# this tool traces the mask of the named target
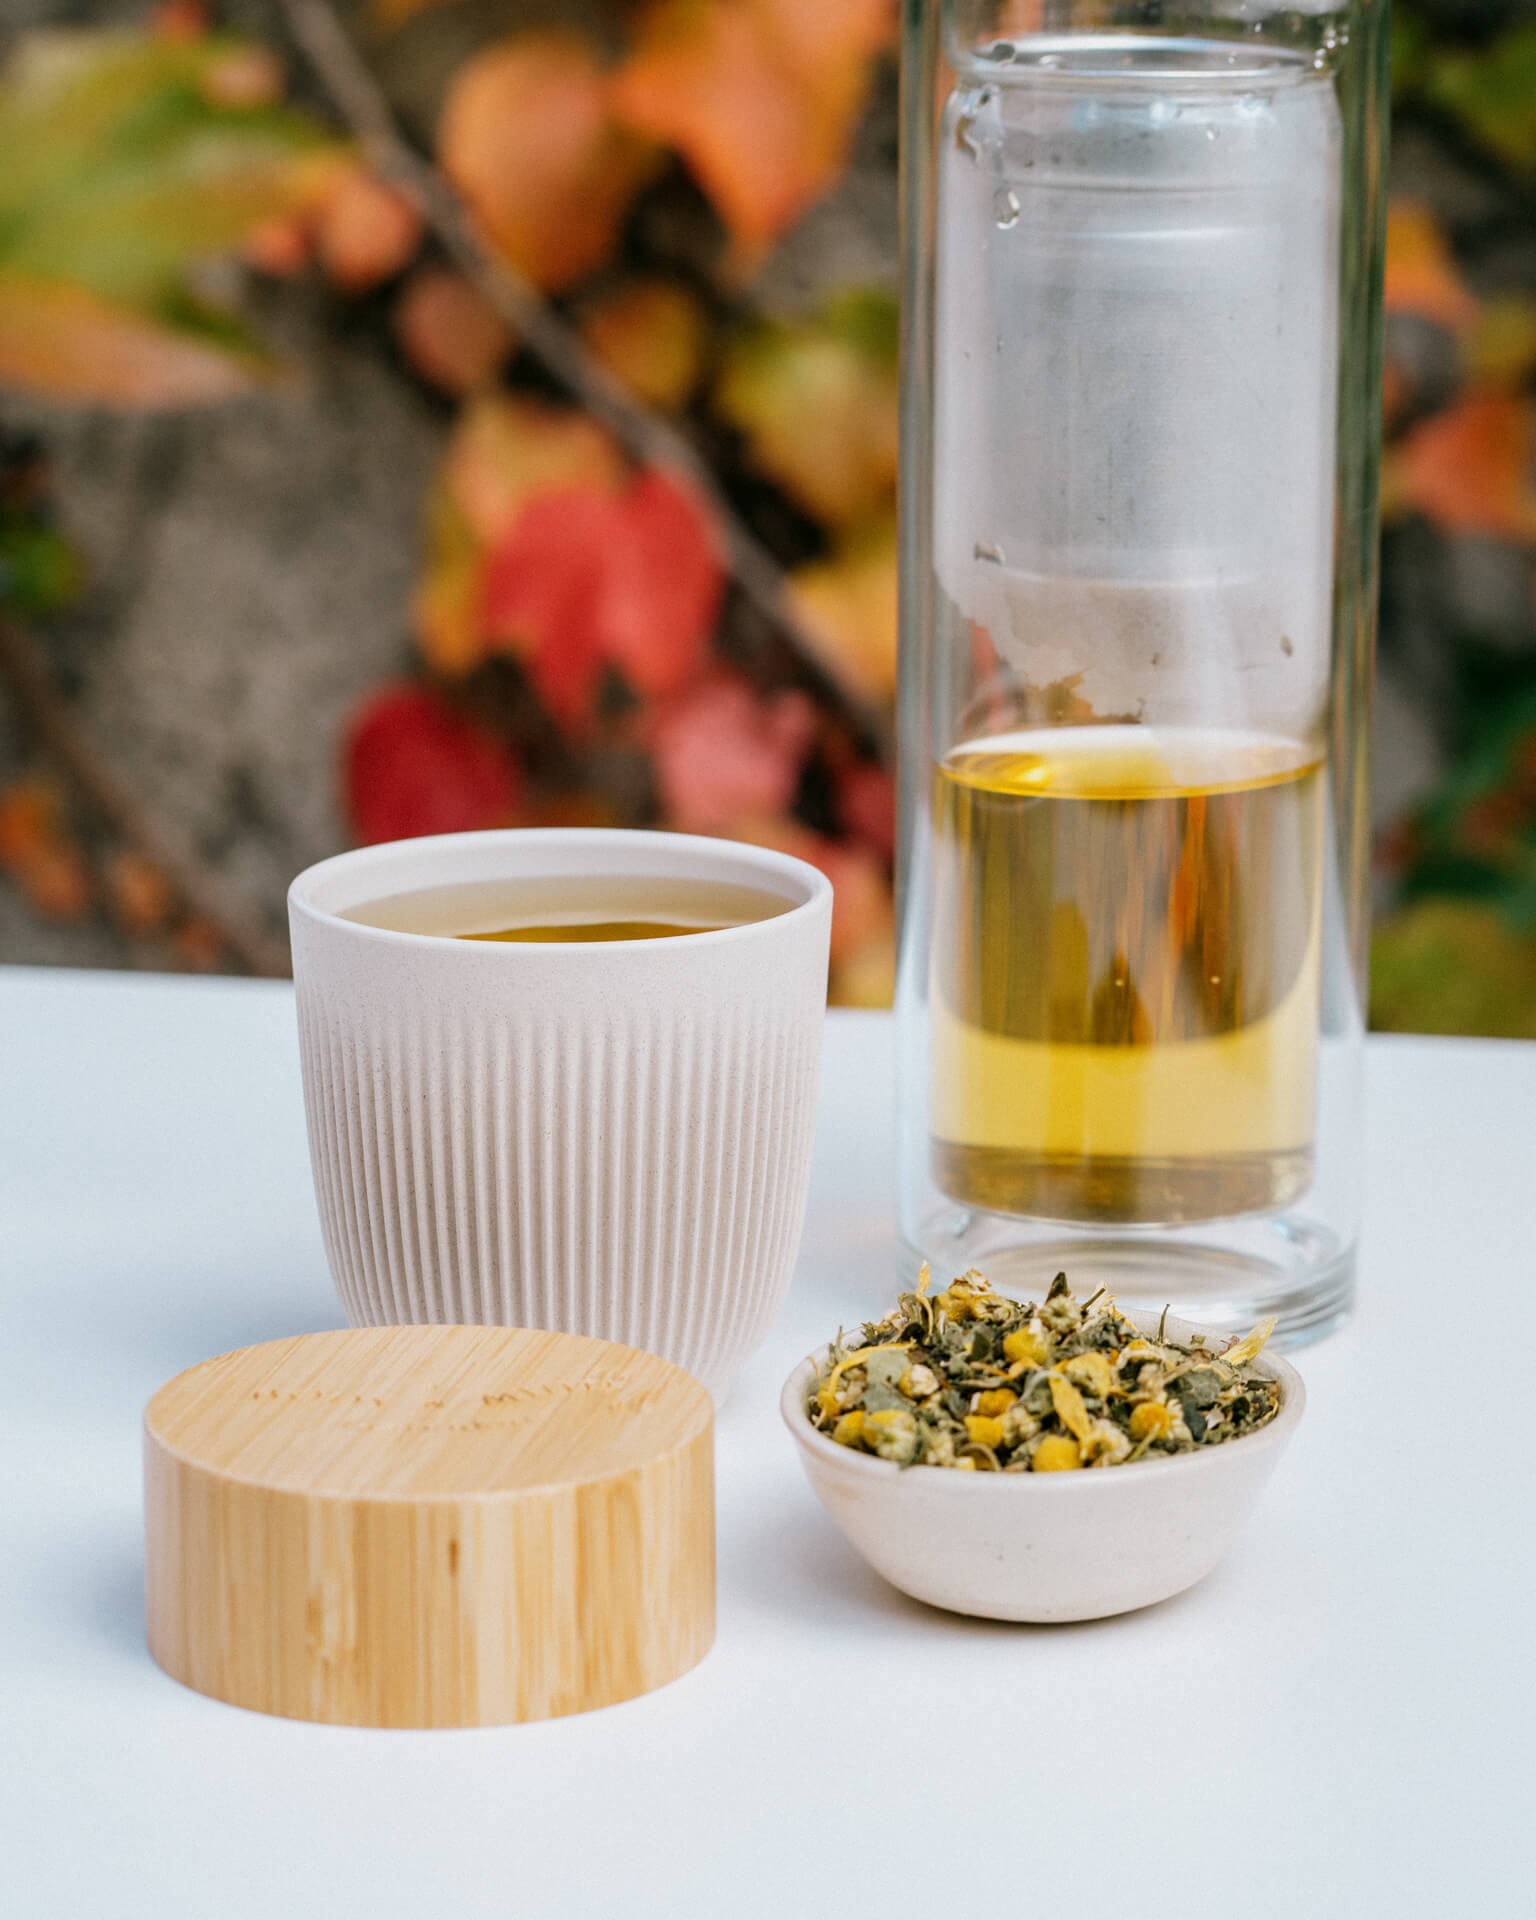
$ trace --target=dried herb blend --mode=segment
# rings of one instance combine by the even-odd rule
[[[1274,1326],[1273,1319],[1219,1351],[1204,1344],[1143,1335],[1102,1291],[1079,1302],[1060,1273],[1040,1306],[1003,1297],[974,1269],[933,1295],[925,1267],[916,1291],[902,1294],[891,1315],[835,1342],[806,1407],[813,1425],[841,1444],[905,1465],[1013,1472],[1116,1466],[1224,1443],[1264,1427],[1280,1408],[1280,1385],[1251,1366]]]

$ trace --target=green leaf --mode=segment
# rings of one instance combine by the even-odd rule
[[[22,35],[0,78],[0,300],[0,377],[72,395],[158,404],[164,398],[208,398],[242,385],[259,363],[237,321],[210,311],[190,290],[195,266],[236,246],[259,220],[297,210],[312,199],[339,147],[310,117],[271,102],[260,48],[225,36],[175,43],[143,34],[81,31]],[[95,380],[77,351],[94,334],[108,342],[110,365]],[[153,349],[151,329],[193,336],[183,353]],[[52,352],[44,329],[48,314],[61,318],[65,336]],[[21,306],[30,296],[41,304],[30,317]]]
[[[1473,51],[1441,49],[1425,67],[1420,90],[1426,100],[1458,119],[1465,129],[1492,153],[1522,172],[1536,171],[1536,22],[1527,22],[1508,31],[1485,48]]]
[[[58,609],[75,597],[81,584],[82,571],[79,556],[57,529],[49,526],[0,524],[0,607],[31,619]]]
[[[1412,93],[1421,87],[1432,62],[1435,52],[1427,27],[1417,16],[1406,12],[1400,7],[1394,9],[1391,27],[1391,79],[1394,96],[1400,97]]]
[[[716,397],[721,414],[744,434],[750,459],[804,509],[832,527],[848,527],[882,512],[894,498],[897,445],[897,320],[894,300],[879,290],[851,290],[840,295],[813,317],[792,323],[763,321],[740,333],[727,347]]]
[[[1536,1038],[1536,937],[1516,932],[1495,909],[1464,900],[1428,899],[1413,904],[1379,924],[1371,947],[1371,1024],[1382,1030]]]

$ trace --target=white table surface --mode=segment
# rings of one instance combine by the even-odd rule
[[[1045,1630],[966,1621],[909,1603],[863,1567],[816,1505],[777,1420],[777,1388],[794,1360],[836,1326],[884,1309],[893,1289],[890,1027],[882,1015],[832,1017],[810,1219],[791,1303],[719,1420],[719,1638],[703,1665],[660,1693],[589,1716],[493,1731],[381,1734],[272,1720],[202,1698],[165,1678],[144,1651],[141,1615],[139,1416],[149,1393],[178,1369],[235,1345],[340,1323],[311,1200],[290,992],[283,986],[0,970],[0,1856],[0,1910],[17,1920],[278,1920],[278,1916],[600,1916],[1009,1916],[1384,1916],[1441,1920],[1536,1913],[1529,1835],[1536,1815],[1536,1399],[1536,1044],[1372,1041],[1368,1213],[1360,1310],[1346,1331],[1302,1353],[1310,1411],[1241,1545],[1208,1582],[1164,1606],[1105,1623]],[[1488,1330],[1474,1352],[1453,1338],[1467,1320]]]

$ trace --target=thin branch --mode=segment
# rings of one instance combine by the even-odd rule
[[[646,407],[602,365],[532,283],[489,247],[472,216],[442,173],[412,147],[399,130],[386,96],[327,0],[280,0],[293,36],[315,69],[375,171],[413,202],[448,254],[544,366],[640,463],[664,465],[683,475],[712,512],[724,541],[729,567],[746,600],[784,636],[824,690],[863,734],[883,749],[889,746],[889,723],[850,679],[823,640],[799,615],[781,566],[729,505],[709,467],[686,436]]]
[[[0,618],[0,680],[9,686],[23,717],[45,750],[58,762],[85,799],[120,838],[155,864],[185,908],[214,927],[234,959],[249,973],[266,977],[287,977],[291,971],[284,947],[261,930],[247,923],[197,856],[157,821],[105,761],[54,684],[30,639],[16,623]]]

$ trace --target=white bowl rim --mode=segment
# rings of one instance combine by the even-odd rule
[[[1284,1445],[1305,1411],[1306,1396],[1303,1378],[1284,1358],[1265,1350],[1255,1363],[1281,1382],[1281,1405],[1274,1419],[1254,1432],[1218,1445],[1134,1463],[1134,1472],[1123,1474],[1115,1467],[1072,1473],[968,1473],[934,1467],[915,1484],[951,1483],[969,1491],[960,1497],[972,1497],[975,1489],[1010,1483],[1040,1487],[1042,1482],[1080,1488],[1101,1483],[1139,1482],[1173,1471],[1193,1471],[1241,1448],[1251,1459],[1250,1447],[1263,1444],[1274,1450]],[[781,1416],[797,1444],[830,1467],[882,1477],[908,1477],[919,1471],[835,1442],[812,1425],[805,1409],[806,1391],[813,1374],[819,1370],[834,1343],[828,1342],[795,1365],[779,1396]],[[1209,1341],[1218,1336],[1169,1314],[1167,1324],[1181,1340],[1201,1331]],[[1122,1308],[1123,1315],[1145,1332],[1144,1320],[1157,1324],[1158,1315]]]
[[[595,828],[495,828],[372,843],[335,854],[304,869],[290,883],[287,898],[290,912],[375,944],[418,946],[422,942],[468,954],[495,956],[491,964],[526,963],[530,953],[592,952],[592,942],[540,942],[533,948],[513,942],[464,942],[450,935],[415,933],[368,925],[318,903],[313,895],[341,871],[379,867],[381,884],[390,865],[412,853],[428,858],[435,852],[485,852],[522,847],[632,850],[722,861],[740,869],[741,884],[751,885],[751,875],[791,882],[799,892],[780,914],[738,925],[675,936],[692,944],[738,941],[831,906],[832,885],[820,869],[796,856],[749,842],[651,829]],[[603,954],[654,951],[656,941],[640,940],[602,942]],[[387,892],[364,897],[389,898]]]

